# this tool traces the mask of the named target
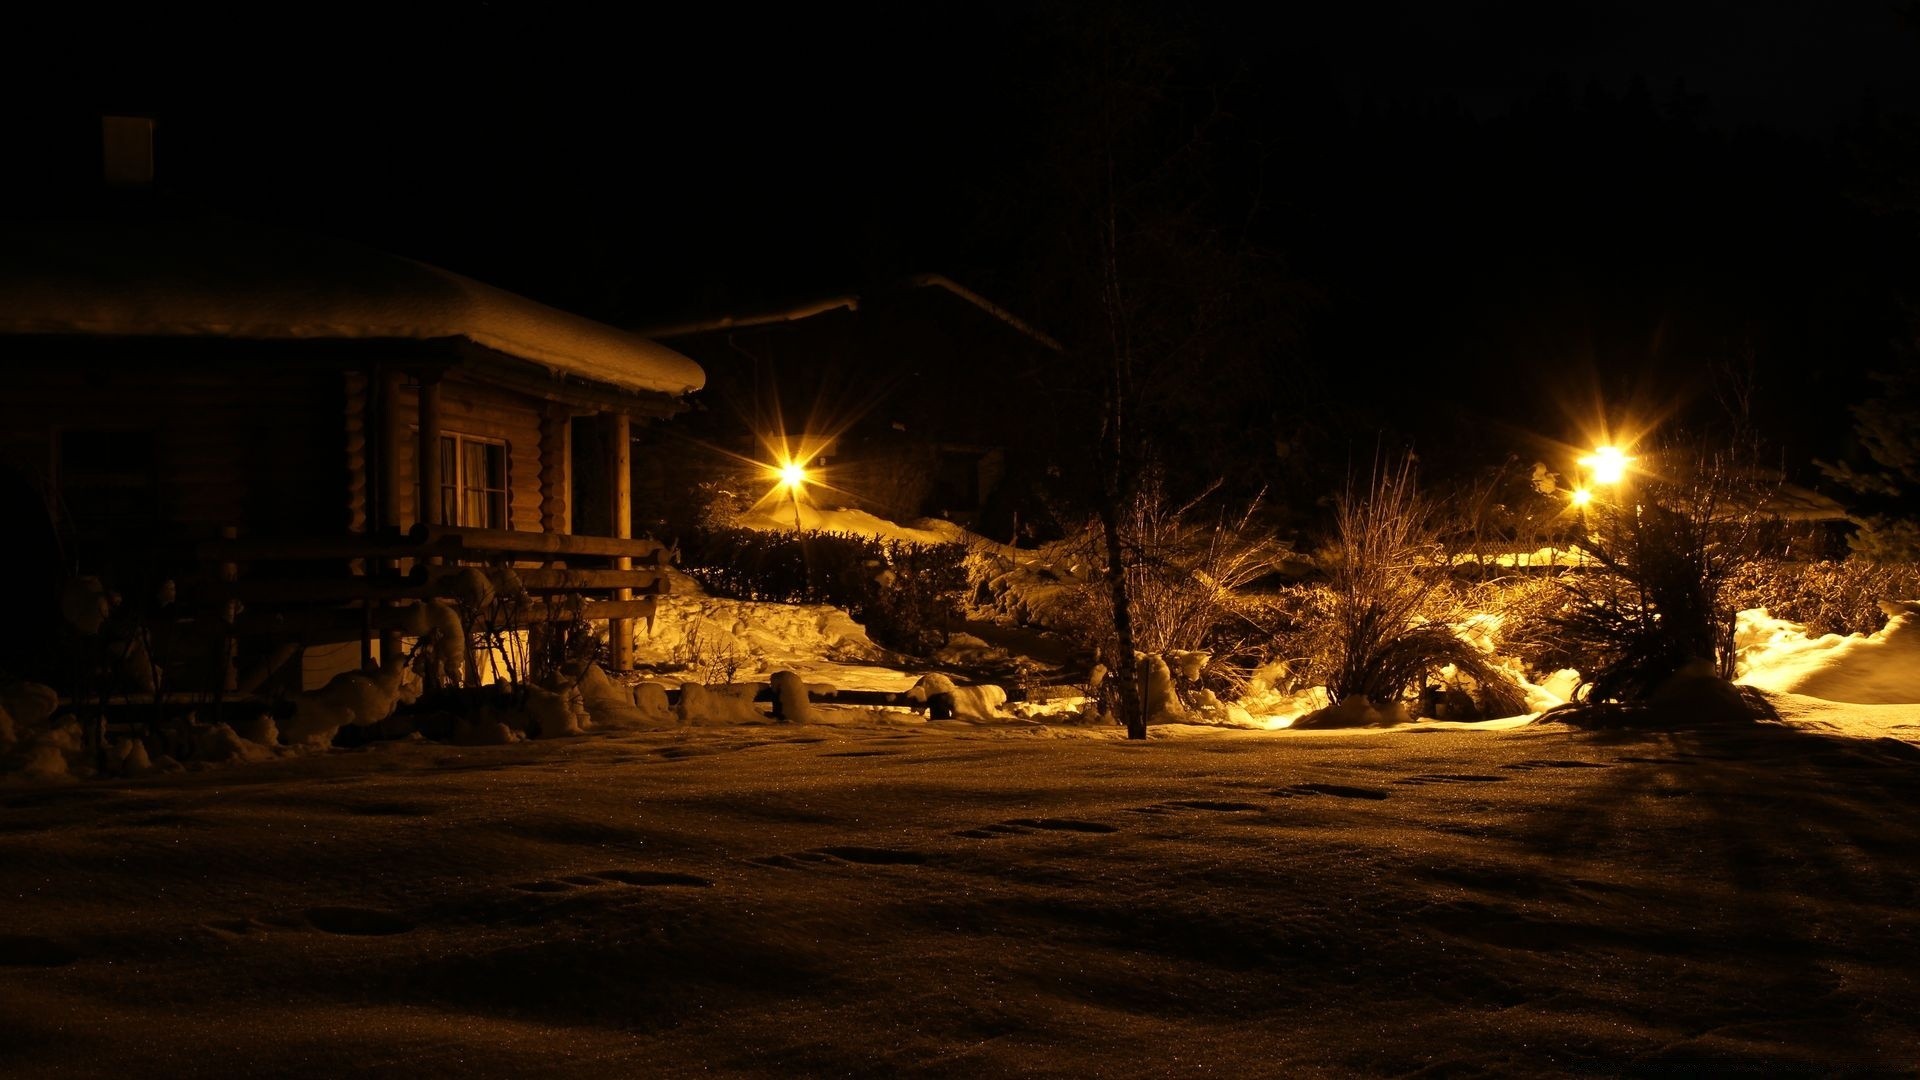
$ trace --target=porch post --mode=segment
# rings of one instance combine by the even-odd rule
[[[632,538],[631,456],[630,421],[626,413],[602,413],[607,446],[605,463],[608,476],[612,537],[620,539]],[[611,662],[616,671],[631,671],[633,666],[633,619],[619,618],[609,621],[609,643]],[[613,569],[632,569],[630,556],[618,556],[613,561]],[[622,588],[614,591],[612,600],[619,601],[632,599],[631,589]]]
[[[418,377],[418,439],[416,457],[417,503],[416,521],[430,526],[448,524],[442,520],[440,453],[441,421],[440,372],[424,371]]]
[[[572,431],[570,410],[558,405],[549,405],[541,418],[540,443],[541,531],[549,533],[566,534],[571,532],[570,490],[571,486]]]
[[[375,532],[380,534],[399,529],[402,515],[401,450],[405,433],[400,404],[404,373],[395,366],[382,366],[375,373],[369,385],[375,405],[374,414],[377,481],[374,485],[375,502],[369,509]],[[379,632],[380,660],[385,664],[399,654],[401,636],[397,630],[387,629]],[[373,601],[363,601],[365,620],[363,632],[363,667],[371,664],[372,616]],[[372,571],[379,576],[393,577],[399,575],[399,561],[394,559],[381,559]]]

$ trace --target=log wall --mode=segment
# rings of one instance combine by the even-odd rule
[[[466,435],[503,443],[506,447],[508,529],[527,531],[542,530],[542,496],[540,450],[542,443],[541,419],[544,405],[515,394],[465,380],[455,372],[441,382],[441,424],[443,433]],[[410,384],[402,387],[397,408],[406,431],[399,441],[402,528],[410,527],[417,521],[416,504],[417,449],[412,418],[417,416],[418,390]]]

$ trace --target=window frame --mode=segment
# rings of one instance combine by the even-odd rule
[[[511,528],[511,447],[508,439],[444,430],[439,433],[439,451],[441,455],[439,502],[443,524],[504,530]],[[498,486],[487,486],[484,478],[479,486],[471,484],[467,466],[468,460],[467,447],[475,445],[500,448]],[[478,495],[482,505],[499,508],[499,521],[468,521],[469,495]],[[497,503],[490,499],[494,495],[500,496]],[[450,462],[448,451],[449,442],[451,446]]]

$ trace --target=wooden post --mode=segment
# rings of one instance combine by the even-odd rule
[[[373,515],[376,529],[400,529],[402,521],[401,451],[404,433],[400,402],[404,373],[390,366],[381,368],[373,381],[377,430],[376,453],[376,502]],[[383,664],[399,653],[401,637],[397,631],[386,629],[379,634],[380,660]],[[391,577],[399,575],[399,559],[380,559],[377,572],[382,576]],[[374,661],[369,649],[363,649],[363,667],[371,667]],[[362,601],[369,606],[375,601]]]
[[[611,535],[618,539],[631,538],[632,529],[630,417],[621,413],[605,413],[603,419],[607,443],[606,458],[611,516]],[[609,643],[611,662],[616,671],[631,671],[633,666],[633,619],[621,618],[609,621]],[[631,569],[631,557],[619,556],[613,560],[613,568],[622,570]],[[617,602],[631,600],[631,589],[621,588],[613,591],[612,599]]]
[[[570,490],[571,486],[572,430],[570,410],[558,405],[550,405],[541,418],[540,443],[541,531],[554,534],[566,534],[571,532]]]
[[[229,602],[224,613],[220,661],[219,690],[215,698],[216,714],[221,696],[236,691],[238,684],[237,659],[238,650],[233,628],[238,616],[237,606]],[[238,581],[239,569],[237,563],[224,561],[218,565],[218,577],[221,582],[230,584]],[[220,531],[221,539],[231,541],[238,537],[238,529],[233,526],[223,526]]]
[[[418,376],[418,437],[416,457],[417,504],[416,521],[429,525],[447,524],[442,518],[440,454],[441,422],[440,372],[428,371]]]
[[[401,452],[404,429],[399,405],[404,374],[397,369],[382,368],[374,382],[375,416],[372,422],[376,425],[375,460],[373,521],[376,529],[398,529],[402,527]]]

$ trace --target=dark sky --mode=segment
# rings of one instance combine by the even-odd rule
[[[24,170],[59,185],[87,167],[88,118],[105,109],[155,115],[161,185],[179,199],[357,238],[611,321],[643,325],[845,290],[892,274],[933,269],[999,289],[1034,237],[982,228],[982,205],[1015,203],[1052,138],[1063,40],[1092,8],[1067,4],[712,6],[698,11],[496,2],[266,10],[231,15],[69,14],[43,34],[51,73],[27,100],[29,144],[59,167]],[[1855,143],[1869,116],[1913,109],[1920,87],[1920,38],[1897,4],[1850,0],[1819,4],[1655,3],[1326,5],[1306,11],[1142,5],[1145,21],[1192,45],[1175,80],[1185,93],[1216,94],[1235,118],[1225,168],[1260,168],[1234,180],[1260,195],[1259,239],[1323,298],[1288,360],[1303,370],[1419,369],[1415,396],[1494,385],[1541,404],[1537,367],[1583,372],[1617,396],[1675,394],[1713,358],[1759,354],[1772,379],[1813,368],[1822,393],[1850,394],[1862,364],[1884,353],[1914,236],[1862,209]]]

